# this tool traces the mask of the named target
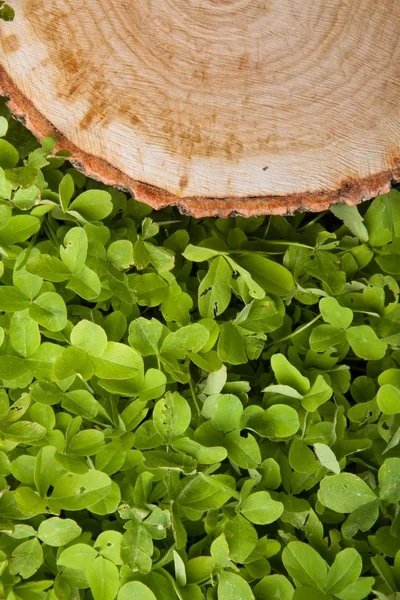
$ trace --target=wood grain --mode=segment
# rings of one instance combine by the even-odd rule
[[[69,148],[77,167],[109,184],[129,189],[136,197],[158,208],[172,203],[194,216],[242,214],[287,214],[297,209],[321,210],[336,202],[357,203],[389,190],[392,182],[400,179],[400,0],[163,0],[14,0],[15,21],[0,24],[0,93],[10,97],[9,108],[40,138],[52,133],[58,139],[58,148]]]

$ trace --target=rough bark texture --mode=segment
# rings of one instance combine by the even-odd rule
[[[10,97],[9,107],[39,139],[52,134],[58,139],[57,149],[68,148],[75,166],[106,183],[131,190],[135,197],[157,208],[172,204],[195,216],[220,215],[286,214],[298,209],[320,211],[339,201],[354,204],[389,190],[392,182],[400,180],[400,0],[227,0],[14,0],[15,21],[0,24],[0,94]]]

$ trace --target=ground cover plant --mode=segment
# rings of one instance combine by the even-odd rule
[[[3,101],[0,107],[0,597],[12,600],[136,600],[275,600],[329,600],[396,599],[400,597],[400,327],[399,285],[400,195],[397,189],[357,208],[340,205],[325,213],[292,216],[195,220],[172,209],[156,212],[120,191],[88,179],[72,167],[65,152],[53,154],[54,140],[47,137],[41,147],[22,125],[10,117]]]

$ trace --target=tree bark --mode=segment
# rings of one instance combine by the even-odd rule
[[[400,179],[400,0],[79,0],[13,0],[14,22],[0,22],[0,94],[10,97],[9,108],[40,139],[49,134],[57,137],[57,149],[68,148],[78,169],[106,183],[130,190],[137,198],[157,208],[172,204],[195,216],[221,215],[288,214],[296,210],[320,211],[339,201],[352,205],[390,190],[391,183]]]

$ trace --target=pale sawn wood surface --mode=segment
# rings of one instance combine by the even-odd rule
[[[0,21],[0,93],[10,96],[10,108],[39,138],[53,133],[59,141],[57,148],[69,148],[78,167],[105,182],[130,189],[137,197],[157,207],[172,203],[197,216],[240,214],[284,213],[299,209],[321,210],[338,201],[353,204],[389,190],[391,181],[400,179],[400,0],[13,0],[16,18],[11,24]]]

